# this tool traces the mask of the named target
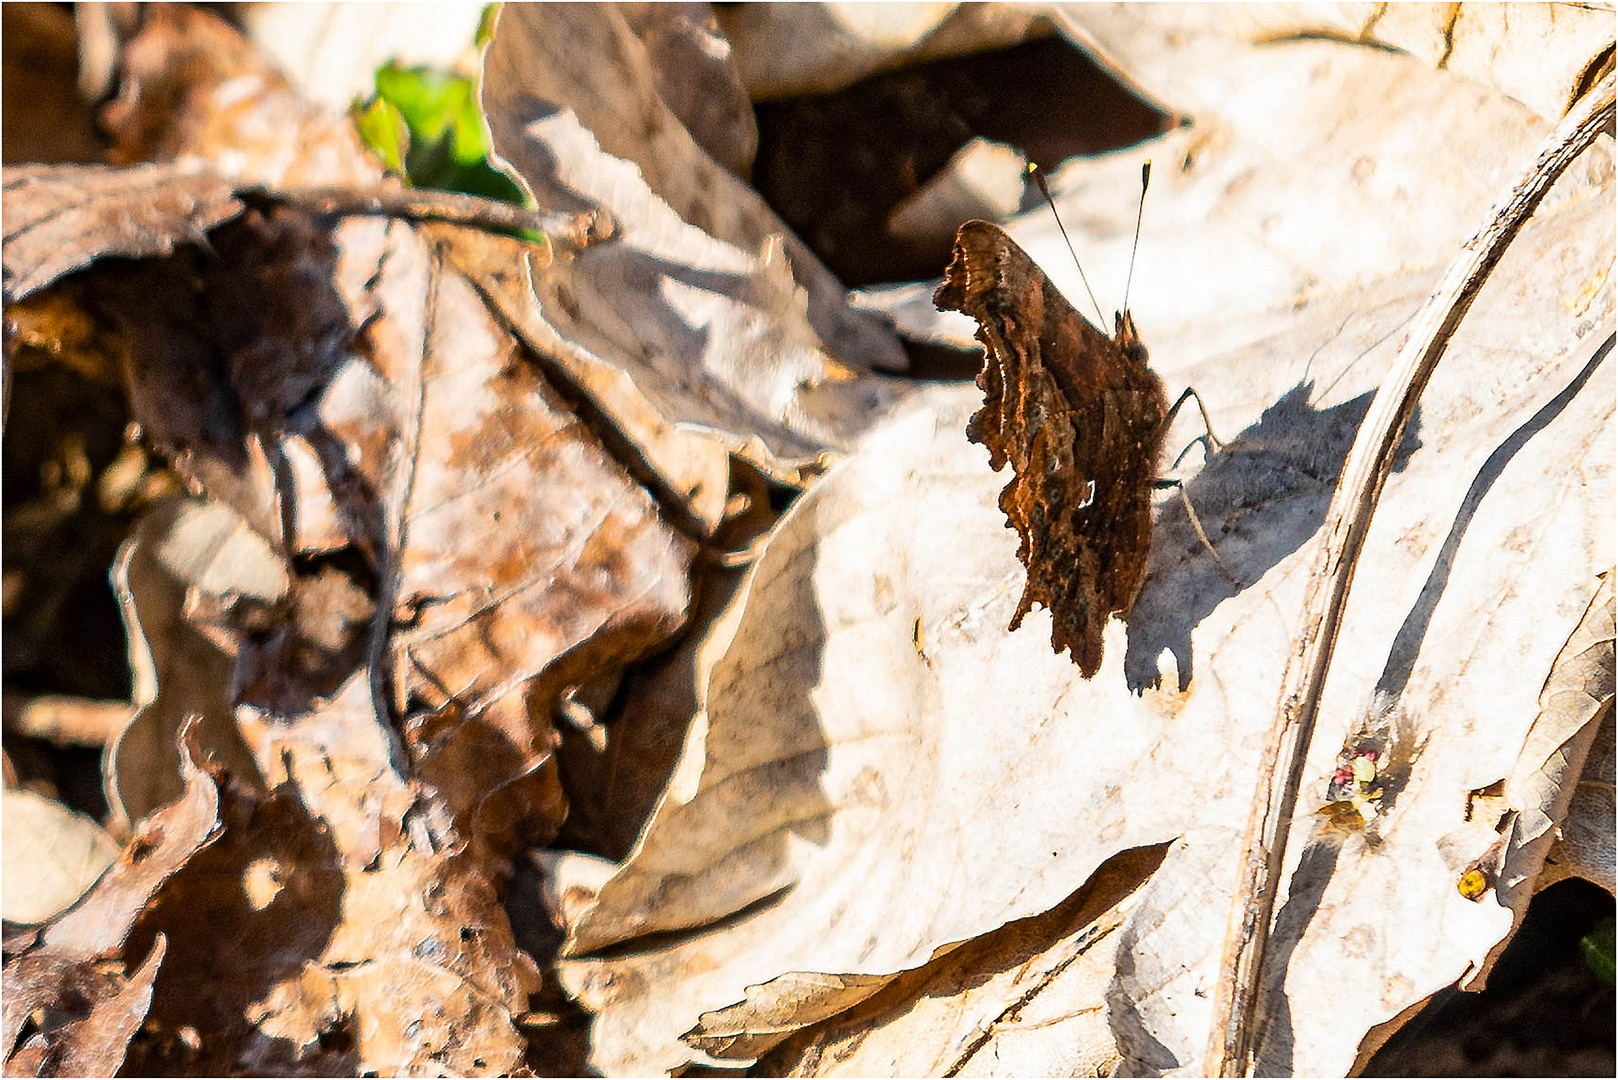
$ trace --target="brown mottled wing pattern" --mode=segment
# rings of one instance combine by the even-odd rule
[[[1068,650],[1086,679],[1094,675],[1102,662],[1102,629],[1112,613],[1128,613],[1144,578],[1152,521],[1151,496],[1168,405],[1162,381],[1146,366],[1146,354],[1127,311],[1118,316],[1116,337],[1108,339],[1077,312],[1022,249],[994,224],[974,220],[960,227],[945,279],[933,298],[939,310],[959,310],[975,318],[987,355],[977,383],[985,393],[984,407],[968,422],[967,437],[987,447],[995,470],[1010,462],[1013,473],[998,502],[1021,539],[1019,558],[1027,569],[1027,585],[1009,627],[1015,630],[1036,600],[1052,612],[1054,651]]]

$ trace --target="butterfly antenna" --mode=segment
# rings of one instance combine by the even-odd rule
[[[1142,188],[1137,213],[1137,221],[1126,283],[1123,310],[1126,314],[1129,310],[1128,301],[1136,253],[1138,249],[1145,197],[1149,181],[1151,163],[1149,159],[1143,164],[1142,173]]]
[[[1068,246],[1087,292],[1098,313],[1100,320],[1099,326],[1104,328],[1107,324],[1104,314],[1089,285],[1075,250],[1066,232],[1048,187],[1042,171],[1037,163],[1029,162],[1026,170],[1034,179],[1041,193],[1052,211],[1064,241]]]

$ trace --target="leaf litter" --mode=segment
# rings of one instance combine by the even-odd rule
[[[1166,381],[1201,384],[1232,444],[1182,475],[1239,589],[1217,572],[1175,503],[1160,505],[1146,586],[1093,685],[1049,649],[1043,611],[1005,630],[1022,574],[993,496],[1003,482],[962,435],[974,388],[917,387],[867,373],[896,363],[894,346],[731,171],[751,151],[700,129],[681,79],[729,85],[724,64],[679,69],[681,28],[605,9],[510,8],[497,22],[481,89],[493,146],[546,211],[606,213],[618,230],[605,242],[532,244],[468,227],[276,201],[276,190],[381,183],[347,121],[306,101],[225,24],[189,8],[156,7],[124,52],[122,91],[106,113],[122,168],[6,170],[6,299],[65,298],[114,350],[141,433],[170,457],[194,497],[159,508],[120,553],[115,576],[131,634],[137,717],[107,753],[109,799],[132,839],[76,908],[6,945],[8,1072],[513,1072],[552,1059],[558,981],[593,1018],[589,1064],[609,1074],[748,1064],[798,1074],[1171,1072],[1197,1068],[1236,841],[1306,567],[1306,547],[1399,329],[1533,133],[1519,106],[1441,73],[1400,69],[1403,98],[1362,126],[1332,124],[1333,107],[1405,60],[1328,41],[1254,45],[1238,31],[1137,12],[1059,16],[1065,32],[1199,118],[1152,152],[1185,162],[1149,205],[1142,249],[1181,250],[1179,268],[1144,263],[1132,301]],[[1345,799],[1367,825],[1291,852],[1259,1065],[1268,1070],[1345,1073],[1435,989],[1484,978],[1532,895],[1611,696],[1611,168],[1609,144],[1589,153],[1512,250],[1428,392],[1379,512],[1326,705],[1341,730],[1312,749],[1307,813]],[[1265,149],[1278,130],[1309,160],[1356,163],[1354,179],[1434,175],[1436,147],[1492,146],[1443,208],[1378,189],[1331,201],[1339,220],[1320,222],[1321,193]],[[1055,177],[1064,215],[1100,239],[1085,254],[1099,280],[1122,280],[1131,161],[1101,161]],[[551,842],[620,854],[617,864],[558,850],[539,861],[564,954],[556,964],[502,905],[514,851]],[[1356,730],[1390,686],[1421,750],[1358,787]],[[1243,98],[1195,100],[1199,67],[1260,62],[1274,81],[1316,87],[1281,109]],[[1031,218],[1010,226],[1060,283],[1066,273]],[[1456,879],[1488,855],[1494,883],[1473,903]],[[1249,260],[1242,276],[1206,273],[1218,250]],[[1599,874],[1600,838],[1560,851]],[[1418,135],[1433,114],[1462,125],[1439,144]],[[808,488],[770,529],[782,484]],[[640,114],[657,138],[624,134]]]

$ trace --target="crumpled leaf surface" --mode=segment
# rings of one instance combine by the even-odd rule
[[[549,838],[565,811],[553,761],[550,711],[565,686],[609,672],[670,636],[685,618],[692,542],[662,522],[658,505],[551,383],[441,246],[476,251],[476,238],[379,216],[322,220],[271,205],[212,231],[208,253],[98,266],[88,301],[119,338],[134,418],[207,502],[171,505],[128,546],[119,562],[131,633],[154,632],[137,661],[144,755],[149,760],[190,705],[226,728],[209,749],[246,743],[222,843],[143,915],[139,936],[168,943],[133,1072],[514,1071],[530,1045],[514,1023],[540,985],[532,960],[516,946],[499,896],[512,844]],[[113,116],[124,154],[206,161],[247,183],[331,183],[378,178],[345,124],[303,101],[224,25],[197,9],[157,8],[125,55],[126,82]],[[245,941],[232,962],[220,964],[219,940]]]
[[[145,1019],[166,946],[162,938],[134,941],[130,931],[152,897],[204,847],[219,836],[219,782],[196,762],[194,745],[188,741],[179,763],[185,786],[181,797],[147,817],[111,866],[79,904],[40,933],[33,945],[5,962],[6,990],[1,1034],[7,1052],[7,1075],[112,1075],[123,1063],[130,1038]],[[24,1031],[32,1015],[42,1008],[55,1022],[40,1030]]]
[[[59,166],[7,167],[3,176],[3,211],[6,221],[4,252],[5,297],[8,304],[101,257],[113,255],[132,257],[170,253],[178,243],[197,242],[207,230],[239,213],[242,205],[235,199],[233,185],[210,170],[191,164],[170,163],[123,169],[71,165]]]
[[[1188,162],[1151,196],[1141,248],[1175,253],[1141,264],[1131,304],[1166,382],[1200,386],[1221,434],[1242,434],[1189,481],[1189,495],[1241,588],[1220,576],[1173,500],[1160,507],[1148,579],[1127,630],[1114,624],[1106,665],[1090,685],[1049,653],[1043,617],[1003,632],[1022,577],[993,501],[998,478],[959,439],[976,390],[936,390],[879,430],[791,510],[753,573],[733,634],[715,641],[705,703],[662,804],[623,868],[572,923],[564,980],[597,1015],[595,1064],[612,1075],[718,1060],[741,1065],[786,1033],[777,1008],[818,976],[883,978],[924,967],[943,950],[1056,906],[1121,849],[1176,841],[1118,931],[1105,1015],[1123,1073],[1200,1069],[1213,977],[1259,741],[1266,731],[1306,572],[1308,548],[1372,389],[1399,346],[1399,329],[1544,129],[1495,94],[1401,67],[1400,58],[1322,41],[1235,52],[1288,90],[1235,95],[1205,80],[1206,126],[1170,135],[1153,155]],[[1259,1069],[1321,1074],[1347,1071],[1369,1029],[1484,964],[1514,921],[1504,892],[1471,904],[1458,893],[1448,834],[1464,824],[1468,793],[1510,776],[1524,755],[1541,684],[1612,563],[1611,148],[1598,145],[1572,170],[1512,248],[1449,348],[1382,498],[1348,611],[1305,784],[1322,795],[1339,747],[1380,687],[1393,689],[1424,739],[1413,775],[1371,843],[1362,833],[1309,847],[1278,917],[1285,999],[1273,998]],[[1093,281],[1122,281],[1139,161],[1073,166],[1058,183],[1099,242],[1081,244]],[[1146,72],[1187,87],[1233,49],[1188,31],[1178,43],[1144,16],[1107,14],[1136,33]],[[1023,1070],[1072,1069],[1064,1022],[1024,1037]],[[1440,200],[1417,198],[1400,178],[1443,173],[1447,147],[1471,157]],[[1325,162],[1365,161],[1366,189],[1344,200],[1317,179]],[[1327,122],[1361,86],[1398,87],[1392,110]],[[706,928],[604,958],[589,955],[654,933]],[[1276,139],[1299,167],[1256,167]],[[1589,716],[1542,738],[1556,746],[1596,719]],[[1415,137],[1441,116],[1445,140]],[[872,1055],[892,1044],[868,1030]]]
[[[757,193],[707,155],[659,94],[650,55],[621,12],[609,5],[551,7],[521,4],[502,11],[485,58],[483,100],[496,151],[514,167],[539,204],[572,210],[580,199],[604,206],[631,229],[643,213],[635,184],[621,188],[623,170],[590,169],[601,152],[635,165],[638,178],[681,220],[749,257],[774,237],[807,297],[806,319],[832,355],[846,364],[900,370],[906,362],[897,342],[882,324],[846,307],[843,286],[785,226]],[[591,138],[567,137],[575,126],[589,131]]]
[[[234,799],[222,841],[182,874],[143,917],[137,932],[166,934],[172,949],[153,1004],[152,1021],[167,1032],[189,1025],[203,1034],[201,1050],[188,1053],[152,1047],[135,1070],[348,1072],[379,1068],[408,1071],[461,1066],[494,1072],[511,1071],[521,1059],[522,1041],[510,1023],[538,982],[531,962],[515,948],[476,846],[464,848],[438,797],[390,770],[387,732],[377,725],[368,672],[360,670],[327,702],[304,714],[270,713],[244,705],[238,718],[263,763],[281,762],[280,784],[267,799]],[[217,941],[241,942],[228,964],[219,963]]]
[[[700,435],[740,454],[768,474],[791,482],[828,447],[843,446],[895,397],[898,389],[853,368],[882,365],[892,343],[847,313],[840,286],[794,251],[795,242],[754,193],[708,159],[657,95],[643,48],[619,15],[607,7],[515,6],[504,11],[486,55],[482,95],[494,148],[542,203],[566,209],[606,208],[619,226],[617,240],[556,262],[503,294],[502,308],[540,350],[550,355],[679,491],[684,476],[716,487],[680,458],[714,459],[683,444]],[[655,115],[663,143],[655,162],[625,136],[623,114],[639,110]],[[859,332],[828,337],[823,321],[828,310]],[[686,160],[706,181],[696,186],[677,164]],[[633,78],[602,60],[616,54]],[[555,83],[546,90],[534,82],[546,70]],[[570,83],[565,76],[578,63],[588,66]],[[657,185],[661,178],[681,186],[672,193]]]

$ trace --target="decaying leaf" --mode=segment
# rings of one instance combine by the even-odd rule
[[[234,196],[234,186],[216,173],[193,162],[147,165],[129,170],[72,165],[7,168],[4,173],[3,200],[6,223],[4,251],[5,296],[7,305],[102,256],[115,255],[130,257],[167,254],[178,244],[199,241],[206,231],[241,212],[241,204]]]
[[[153,1004],[154,1040],[142,1046],[141,1071],[346,1071],[367,1069],[509,1072],[521,1058],[522,1040],[511,1022],[537,984],[531,962],[514,948],[482,855],[460,835],[432,791],[397,775],[389,765],[389,734],[377,725],[368,672],[361,671],[324,704],[305,714],[272,714],[245,707],[239,718],[262,762],[280,762],[284,770],[269,797],[231,799],[223,839],[176,879],[141,920],[137,933],[163,933],[171,945]],[[242,942],[230,962],[221,966],[216,947],[220,939]],[[202,1035],[200,1049],[171,1037],[188,1027]]]
[[[568,39],[568,25],[590,38],[617,41],[629,31],[611,10],[513,9],[499,22],[488,52],[482,93],[495,148],[542,202],[566,208],[604,206],[619,225],[618,241],[529,273],[519,269],[492,294],[508,319],[622,430],[652,468],[680,490],[700,481],[697,517],[712,527],[717,487],[695,463],[716,458],[691,444],[705,437],[778,479],[798,483],[826,448],[844,446],[902,391],[861,371],[884,354],[861,337],[837,347],[820,322],[832,293],[799,285],[803,269],[778,220],[736,178],[708,160],[655,94],[647,76],[626,84],[596,85],[604,71],[551,87],[549,104],[534,95],[534,72],[577,60],[581,45]],[[641,108],[652,110],[678,153],[701,161],[707,189],[675,176],[684,201],[658,188],[629,147],[606,143],[585,122],[592,109],[619,114]],[[633,35],[621,44],[627,65],[645,64]]]
[[[841,364],[901,371],[906,363],[901,349],[886,327],[847,306],[842,285],[785,226],[757,193],[707,155],[661,97],[650,56],[622,13],[612,5],[572,6],[517,5],[502,11],[484,61],[483,101],[496,152],[510,163],[539,204],[574,210],[579,202],[601,205],[630,226],[668,212],[748,260],[772,241],[806,294],[805,321]],[[655,195],[650,206],[637,190],[643,183]],[[601,168],[603,155],[618,160],[617,168]],[[655,247],[658,239],[642,234],[639,243]],[[677,312],[685,309],[676,295],[668,298]]]
[[[661,805],[620,871],[573,921],[563,979],[597,1015],[594,1062],[614,1074],[700,1063],[742,1064],[787,1034],[779,1005],[792,1000],[805,1024],[821,1017],[803,998],[818,976],[834,987],[922,968],[940,951],[1051,908],[1119,850],[1178,839],[1120,928],[1104,1009],[1123,1071],[1196,1069],[1207,1032],[1207,1000],[1250,783],[1245,766],[1268,719],[1306,569],[1304,554],[1374,384],[1444,255],[1435,248],[1430,267],[1354,284],[1343,253],[1307,288],[1290,273],[1188,289],[1192,310],[1242,285],[1241,319],[1213,326],[1204,312],[1151,338],[1168,382],[1222,387],[1210,404],[1218,428],[1247,428],[1189,482],[1189,495],[1241,589],[1219,574],[1176,505],[1160,505],[1149,573],[1126,639],[1118,625],[1092,691],[1038,648],[1050,631],[1037,611],[1016,634],[999,632],[1021,586],[1012,537],[995,524],[993,473],[958,442],[976,392],[939,391],[880,428],[788,512],[746,587],[734,633],[716,640],[705,705]],[[1310,1073],[1345,1072],[1369,1029],[1477,967],[1512,928],[1509,908],[1462,899],[1438,842],[1464,821],[1467,791],[1511,773],[1539,710],[1538,689],[1611,560],[1610,166],[1597,148],[1517,241],[1462,328],[1430,388],[1375,520],[1349,611],[1306,784],[1324,793],[1340,747],[1380,687],[1396,695],[1426,746],[1379,839],[1295,852],[1276,934],[1283,947],[1260,1069]],[[1220,220],[1189,229],[1198,183],[1225,184],[1218,154],[1149,207],[1192,253],[1235,243]],[[1138,274],[1132,301],[1143,329],[1178,296],[1160,265]],[[1331,58],[1343,80],[1375,79],[1387,56]],[[1280,59],[1318,69],[1329,47],[1317,42]],[[706,1014],[723,1017],[724,1039],[707,1039]],[[863,1033],[873,1056],[886,1052],[882,1029]],[[1040,1040],[1068,1040],[1064,1020],[1040,1031]],[[1103,254],[1127,254],[1127,225]],[[1121,182],[1128,163],[1096,167]]]
[[[219,834],[219,782],[194,759],[194,745],[186,739],[179,763],[185,786],[180,797],[147,818],[104,875],[76,907],[46,927],[33,945],[6,962],[3,1031],[7,1075],[112,1075],[123,1063],[128,1042],[145,1018],[167,944],[161,938],[133,941],[130,931],[153,896]]]

